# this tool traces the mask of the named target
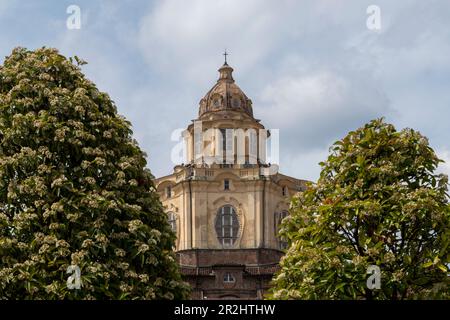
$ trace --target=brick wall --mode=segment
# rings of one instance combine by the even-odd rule
[[[211,249],[195,249],[176,252],[177,256],[184,279],[189,282],[193,289],[191,299],[261,299],[268,289],[273,275],[278,269],[278,263],[283,253],[281,251],[269,249],[225,249],[221,250]],[[224,278],[228,273],[234,281],[224,281]]]

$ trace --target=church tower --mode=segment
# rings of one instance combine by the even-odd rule
[[[289,200],[294,194],[305,189],[305,181],[280,174],[276,166],[266,163],[267,139],[271,134],[253,115],[252,102],[233,80],[233,70],[226,61],[220,69],[217,82],[200,101],[198,116],[187,128],[184,133],[186,163],[176,165],[172,174],[156,179],[156,187],[167,213],[170,224],[177,237],[176,246],[177,258],[184,278],[193,288],[192,299],[261,299],[268,288],[273,275],[278,269],[278,263],[287,244],[277,235],[281,220],[288,214]]]

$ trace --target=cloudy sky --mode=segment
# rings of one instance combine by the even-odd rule
[[[255,117],[261,119],[266,128],[280,129],[281,153],[281,172],[300,178],[316,180],[319,172],[318,162],[324,160],[332,143],[372,119],[383,116],[398,128],[411,127],[426,135],[441,158],[448,161],[439,169],[450,174],[450,25],[449,21],[450,1],[393,0],[322,0],[306,1],[236,0],[94,1],[64,1],[0,0],[0,61],[17,45],[33,49],[43,46],[56,47],[66,56],[76,55],[90,63],[82,68],[87,76],[112,97],[121,113],[132,122],[135,137],[148,155],[148,165],[155,176],[168,175],[174,166],[170,159],[170,151],[177,142],[171,141],[171,133],[178,128],[184,128],[197,116],[199,100],[217,80],[217,70],[223,62],[222,53],[225,47],[229,52],[229,64],[235,69],[234,76],[238,84],[252,100]],[[71,5],[77,5],[81,11],[81,29],[68,29],[66,22],[70,15],[66,9]],[[368,5],[377,5],[380,10],[380,30],[368,29]]]

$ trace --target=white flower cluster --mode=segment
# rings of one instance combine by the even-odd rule
[[[106,166],[107,162],[106,161],[103,157],[96,157],[94,160],[95,163],[100,166]]]
[[[64,207],[63,203],[59,202],[56,202],[51,205],[51,209],[57,212],[64,212]]]
[[[70,131],[69,128],[65,127],[63,127],[56,130],[55,131],[55,136],[54,141],[63,142],[64,142],[66,136],[66,132],[68,132]]]
[[[53,222],[53,223],[50,224],[49,227],[50,230],[56,230],[60,229],[63,225],[63,224]]]
[[[126,253],[126,251],[122,249],[116,249],[115,251],[115,255],[119,257],[125,257]]]
[[[13,239],[5,238],[0,240],[0,248],[8,249],[16,246],[17,242],[17,240]]]
[[[55,107],[59,105],[60,105],[60,98],[52,94],[52,95],[49,96],[49,100],[50,106]]]
[[[84,114],[85,110],[86,109],[82,106],[79,105],[75,106],[75,111],[80,114]]]
[[[38,149],[38,153],[45,158],[50,159],[51,159],[53,155],[50,151],[48,147],[44,146],[40,146]]]
[[[149,276],[146,274],[139,274],[139,278],[141,282],[146,283],[148,283],[149,279]]]
[[[90,162],[85,160],[83,160],[81,164],[81,168],[85,170],[90,166]]]
[[[83,147],[82,150],[83,154],[84,154],[88,156],[100,156],[100,157],[104,156],[104,152],[99,148]]]
[[[128,182],[130,186],[135,186],[133,187],[138,186],[138,182],[134,179],[130,179],[129,182]]]
[[[136,233],[139,229],[140,228],[144,225],[142,221],[140,220],[133,220],[129,222],[128,229],[130,233]]]
[[[86,183],[90,185],[94,185],[96,182],[95,178],[91,177],[85,177],[84,180]]]
[[[94,245],[94,241],[93,243],[92,239],[87,239],[85,240],[84,240],[82,244],[82,248],[88,248]]]
[[[38,129],[43,127],[44,126],[44,122],[42,120],[38,119],[34,121],[33,124],[34,127],[38,128]]]
[[[104,132],[103,135],[104,138],[111,139],[112,137],[112,130],[108,130]]]
[[[57,240],[56,245],[57,248],[61,247],[62,248],[69,248],[70,246],[68,242],[64,240],[60,239],[61,240]]]
[[[72,222],[76,222],[81,216],[81,214],[79,213],[67,213],[66,216],[67,219]]]
[[[131,292],[133,288],[131,285],[127,285],[127,284],[122,282],[119,287],[122,292]]]
[[[126,161],[119,163],[119,166],[121,170],[125,170],[133,166],[128,162]]]
[[[86,251],[82,250],[78,251],[74,252],[76,253],[72,253],[71,258],[71,264],[74,265],[80,265],[87,253]]]
[[[126,270],[129,268],[129,264],[125,262],[121,262],[117,264],[117,266],[119,269]]]
[[[40,164],[38,167],[38,174],[42,175],[46,175],[50,173],[52,170],[51,166],[44,164]]]
[[[44,243],[51,244],[53,245],[57,243],[58,239],[57,240],[56,236],[52,235],[46,235],[48,236],[44,236],[42,242]]]
[[[150,247],[146,244],[141,244],[138,249],[138,252],[143,253],[144,253],[150,249]]]
[[[51,184],[51,188],[60,187],[64,185],[64,182],[68,181],[67,180],[67,178],[63,175],[53,181]]]
[[[83,88],[80,88],[80,87],[76,89],[75,90],[73,94],[73,97],[76,99],[81,99],[85,98],[85,97],[87,94],[87,90]]]
[[[99,234],[95,235],[95,240],[101,244],[103,245],[107,245],[109,242],[109,241],[106,235],[102,234]]]
[[[44,254],[48,252],[50,247],[48,244],[44,243],[40,248],[39,250],[39,254],[43,255]]]
[[[130,278],[137,279],[138,278],[138,274],[136,272],[128,270],[126,270],[125,272],[125,276],[126,278]]]
[[[57,292],[59,288],[58,283],[56,282],[51,283],[53,284],[48,285],[45,287],[45,291],[48,293],[57,293]]]
[[[12,268],[1,268],[0,271],[0,279],[5,282],[12,282],[14,279],[14,272]]]
[[[111,234],[111,236],[110,237],[114,239],[127,239],[129,236],[129,234],[125,232],[118,232],[120,233],[115,233]]]

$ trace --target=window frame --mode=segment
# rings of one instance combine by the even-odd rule
[[[235,277],[230,273],[229,272],[225,273],[223,278],[223,282],[227,284],[231,284],[236,282],[236,281]]]
[[[233,164],[234,160],[234,144],[235,146],[234,139],[234,129],[232,128],[219,128],[220,135],[219,136],[221,140],[220,146],[221,150],[222,159],[222,163],[225,164]]]
[[[239,217],[235,208],[231,205],[226,204],[220,207],[217,211],[215,221],[215,228],[217,239],[223,247],[233,247],[240,235],[240,224]]]
[[[175,212],[173,212],[171,211],[167,213],[168,221],[168,222],[170,226],[172,231],[176,234],[177,234],[177,216]]]
[[[279,232],[280,226],[284,218],[285,218],[289,215],[289,211],[288,210],[284,210],[279,212],[275,212],[274,221],[274,228],[275,236],[277,241],[277,245],[280,250],[284,250],[288,248],[288,244],[287,240],[279,236]]]

